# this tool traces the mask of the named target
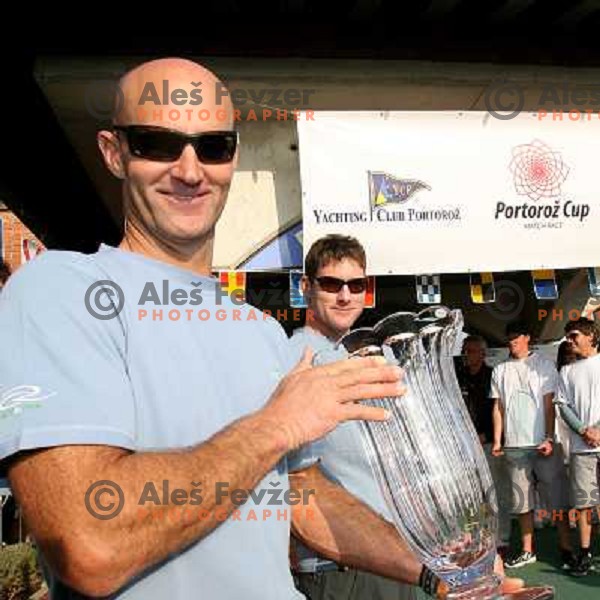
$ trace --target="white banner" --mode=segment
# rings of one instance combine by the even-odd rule
[[[600,263],[599,159],[600,155],[600,118],[584,113],[575,121],[566,112],[562,115],[523,113],[510,120],[498,120],[484,112],[315,112],[313,120],[298,120],[305,252],[316,239],[328,233],[343,233],[357,237],[367,249],[368,272],[375,275],[498,271],[591,266]]]

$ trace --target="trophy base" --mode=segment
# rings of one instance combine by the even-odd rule
[[[554,600],[554,589],[549,586],[541,586],[522,588],[512,591],[508,591],[502,592],[499,588],[497,576],[493,576],[479,581],[472,585],[451,589],[446,596],[446,600]]]
[[[501,595],[501,600],[554,600],[554,589],[549,586],[541,586],[539,587],[533,587],[527,588],[514,592]]]

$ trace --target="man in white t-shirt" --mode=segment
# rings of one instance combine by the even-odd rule
[[[594,509],[598,510],[600,503],[598,470],[600,469],[600,356],[597,349],[600,338],[600,333],[594,321],[584,318],[567,323],[565,330],[566,339],[572,351],[580,360],[563,368],[561,372],[559,387],[560,401],[575,413],[582,425],[577,431],[571,431],[570,440],[570,473],[571,505],[581,512],[578,519],[580,543],[580,552],[577,563],[571,574],[577,576],[586,576],[593,567],[593,558],[590,551],[592,527],[590,515]]]
[[[492,455],[499,456],[505,453],[512,490],[512,514],[517,515],[521,529],[522,549],[507,559],[504,566],[511,568],[517,568],[535,562],[537,558],[533,548],[533,518],[535,485],[539,485],[539,491],[549,508],[559,515],[558,527],[563,568],[570,568],[574,566],[567,515],[568,501],[566,492],[567,482],[561,446],[555,443],[555,409],[553,403],[558,381],[558,374],[552,362],[541,355],[530,351],[530,332],[526,323],[517,322],[507,325],[506,334],[510,356],[508,360],[496,366],[492,373],[490,395],[494,400],[493,422],[494,428],[494,439]],[[503,449],[501,442],[503,433],[505,438]]]

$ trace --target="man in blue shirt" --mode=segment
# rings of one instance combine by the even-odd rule
[[[118,248],[103,246],[94,255],[48,251],[14,274],[0,296],[0,457],[7,465],[10,482],[47,567],[52,599],[106,597],[133,600],[184,600],[195,594],[207,598],[273,600],[298,597],[287,565],[290,518],[299,518],[315,496],[324,495],[321,503],[353,506],[335,522],[337,548],[344,553],[352,545],[354,566],[416,584],[437,595],[445,588],[406,548],[392,526],[343,490],[313,477],[314,486],[289,491],[286,455],[332,431],[339,423],[356,419],[386,419],[386,411],[360,404],[361,399],[402,394],[399,369],[375,359],[360,359],[314,368],[308,351],[290,373],[287,338],[277,322],[223,294],[210,275],[216,224],[225,204],[238,156],[232,105],[215,75],[198,64],[182,59],[160,59],[141,64],[120,80],[120,105],[112,129],[97,134],[105,165],[122,183],[125,234]],[[308,541],[313,548],[329,547],[330,528],[316,528]],[[149,98],[163,100],[160,108],[145,105]],[[198,111],[197,92],[202,87],[202,112]],[[345,533],[361,522],[351,539]]]
[[[124,238],[117,249],[103,245],[95,255],[48,251],[15,273],[0,295],[0,457],[7,465],[9,479],[46,564],[53,599],[105,596],[122,599],[182,599],[198,594],[205,598],[275,600],[297,598],[287,561],[292,497],[288,492],[287,454],[333,430],[337,424],[354,419],[386,419],[385,411],[358,403],[361,399],[401,394],[400,370],[371,358],[313,368],[308,351],[290,374],[287,340],[281,326],[258,311],[222,295],[210,276],[216,223],[224,207],[238,155],[232,108],[227,96],[214,93],[222,84],[210,71],[186,59],[162,59],[144,63],[124,76],[120,83],[123,104],[112,129],[99,132],[98,143],[108,170],[122,181],[125,222]],[[416,584],[423,568],[390,526],[358,502],[349,517],[366,530],[353,538],[354,565]],[[165,82],[173,92],[161,109],[139,111],[149,90],[162,90]],[[320,483],[299,491],[303,506],[321,490]],[[199,108],[190,100],[201,83],[203,119],[194,120]],[[345,502],[349,495],[340,488],[326,494],[335,503]],[[319,530],[309,543],[321,547],[330,530]],[[435,593],[439,582],[426,577],[429,590]],[[341,535],[337,541],[342,551],[349,542]]]
[[[367,284],[365,251],[359,241],[351,237],[333,234],[317,240],[310,248],[305,260],[305,275],[302,283],[308,306],[305,326],[294,331],[290,343],[294,360],[298,360],[307,346],[318,352],[334,351],[337,341],[350,330],[364,309]],[[298,463],[303,468],[312,460],[319,460],[319,467],[329,480],[343,487],[387,520],[391,518],[362,443],[362,434],[359,422],[346,422],[320,440],[301,452],[302,460]],[[346,567],[347,557],[340,553],[338,562],[329,560],[299,543],[296,545],[297,575],[300,590],[314,600],[333,597],[340,600],[352,600],[376,598],[382,600],[397,600],[415,597],[414,588],[374,574]],[[292,480],[307,478],[307,473],[292,475]],[[307,536],[303,528],[295,528],[298,537]]]

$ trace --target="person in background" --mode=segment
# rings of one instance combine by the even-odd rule
[[[571,344],[566,340],[560,343],[557,353],[556,364],[557,369],[560,373],[563,367],[571,364],[578,360],[578,356],[574,352]]]
[[[568,415],[566,420],[572,428],[570,444],[570,482],[572,506],[580,512],[578,521],[580,549],[576,565],[570,572],[575,576],[584,576],[594,569],[591,549],[592,537],[592,513],[597,511],[600,503],[598,470],[600,469],[600,357],[597,348],[600,337],[600,332],[594,322],[584,317],[567,324],[565,328],[566,341],[577,361],[561,369],[559,392],[559,407],[566,412],[572,411],[579,420],[576,424]]]
[[[492,370],[485,362],[487,344],[483,336],[471,335],[464,339],[461,360],[456,361],[456,373],[463,396],[486,456],[495,486],[499,512],[498,551],[500,555],[504,557],[510,543],[511,524],[510,509],[510,483],[504,455],[494,456],[492,452],[493,442],[493,402],[489,396],[491,382]]]
[[[512,514],[518,515],[521,532],[522,549],[504,562],[507,568],[518,568],[537,561],[533,546],[535,487],[538,486],[543,503],[563,517],[558,520],[559,545],[564,569],[574,565],[568,521],[566,517],[568,502],[565,492],[567,484],[562,448],[555,444],[555,410],[553,402],[558,382],[558,375],[553,363],[542,355],[530,350],[530,330],[527,323],[515,322],[507,324],[506,335],[510,356],[508,360],[496,366],[492,372],[491,395],[494,400],[493,422],[494,426],[494,440],[492,452],[496,457],[505,453],[512,490]]]
[[[292,530],[297,543],[293,540],[297,586],[310,600],[403,600],[415,597],[416,589],[393,580],[387,574],[366,569],[355,564],[356,542],[366,539],[376,548],[381,543],[363,523],[355,520],[349,531],[344,524],[352,523],[352,519],[341,517],[348,515],[353,503],[349,500],[342,501],[330,494],[322,479],[330,481],[331,491],[341,486],[355,498],[354,503],[365,506],[389,523],[391,517],[363,447],[360,425],[355,421],[338,427],[323,438],[288,457],[291,487],[302,489],[314,487],[314,482],[320,483],[319,491],[312,498],[316,519],[292,519]],[[333,234],[317,240],[310,248],[305,260],[305,275],[301,283],[308,303],[305,327],[296,330],[290,341],[289,351],[293,363],[308,347],[317,353],[333,351],[338,340],[352,328],[363,311],[367,286],[366,267],[366,253],[356,238]],[[523,585],[521,581],[504,579],[505,590]],[[336,536],[349,541],[347,550],[343,552]],[[496,572],[502,574],[502,561],[498,559],[495,566]],[[310,548],[310,541],[317,538],[320,542]]]
[[[316,352],[332,350],[339,339],[351,329],[364,310],[367,285],[365,250],[357,239],[347,236],[332,234],[313,242],[305,260],[305,275],[301,284],[308,303],[305,326],[294,331],[290,344],[292,362],[298,360],[307,346]],[[415,597],[415,590],[411,587],[371,573],[347,567],[342,560],[336,562],[325,558],[298,541],[291,543],[297,560],[295,567],[298,589],[313,600],[333,598],[337,600],[355,600],[373,598],[380,600],[406,600]],[[297,465],[304,466],[307,459],[313,462],[320,459],[319,468],[331,481],[342,486],[371,508],[392,521],[362,445],[360,423],[354,422],[337,428],[323,439],[309,447]],[[291,474],[292,486],[295,478],[303,478],[302,474]],[[301,539],[304,532],[296,530],[296,536]]]
[[[570,453],[570,445],[569,426],[566,421],[565,418],[565,413],[570,410],[564,403],[560,403],[558,394],[555,398],[555,404],[559,410],[557,412],[556,430],[557,438],[561,443],[565,457],[565,463],[568,469]],[[561,372],[564,367],[575,362],[578,358],[572,350],[571,345],[565,340],[560,343],[557,352],[556,363],[556,367],[559,373]],[[577,427],[582,425],[575,415],[571,410],[571,415],[566,417],[577,421]]]

